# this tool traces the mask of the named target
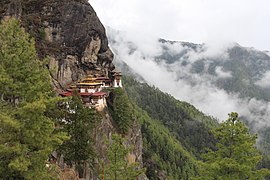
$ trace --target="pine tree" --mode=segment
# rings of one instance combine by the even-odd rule
[[[129,163],[127,160],[127,156],[131,149],[126,147],[123,143],[124,143],[125,139],[121,137],[121,136],[117,134],[113,134],[112,137],[112,141],[109,145],[109,147],[106,153],[109,161],[108,164],[105,164],[103,174],[101,174],[102,177],[103,175],[105,179],[118,180],[118,179],[125,180],[132,180],[136,178],[144,172],[144,169],[140,169],[139,164],[137,163]]]
[[[66,162],[71,165],[75,164],[77,172],[78,170],[79,172],[81,165],[87,162],[92,162],[94,157],[93,142],[92,135],[93,137],[93,128],[95,124],[99,119],[99,117],[95,109],[84,107],[81,101],[81,97],[75,94],[71,99],[70,99],[65,102],[66,106],[65,116],[63,125],[62,125],[70,137],[70,139],[63,144],[60,149],[64,156]]]
[[[46,179],[53,178],[50,171],[51,169],[46,167],[49,154],[67,139],[66,133],[60,132],[56,132],[54,122],[52,118],[46,116],[47,111],[52,98],[52,90],[48,73],[41,63],[37,60],[34,42],[25,31],[21,28],[18,20],[12,18],[7,21],[3,21],[0,27],[0,93],[1,97],[0,102],[1,107],[0,118],[0,179],[37,179]]]
[[[2,22],[0,26],[0,83],[1,87],[0,90],[0,94],[2,98],[9,102],[14,106],[20,102],[24,101],[29,102],[38,99],[42,96],[52,93],[52,89],[50,85],[49,73],[45,69],[41,61],[37,59],[34,39],[29,37],[29,34],[26,33],[24,29],[20,27],[19,21],[13,18]]]
[[[130,127],[132,122],[132,118],[133,108],[127,95],[123,89],[121,88],[115,88],[114,91],[113,90],[115,96],[114,101],[113,107],[111,113],[112,111],[112,116],[118,127],[121,133],[126,133]]]
[[[217,151],[210,150],[205,154],[203,156],[204,162],[200,162],[201,168],[201,177],[198,179],[220,179],[224,180],[239,179],[264,179],[265,175],[269,175],[269,170],[263,169],[257,170],[256,167],[262,157],[259,152],[255,147],[256,139],[256,135],[250,134],[248,129],[245,124],[240,121],[237,113],[233,112],[229,114],[229,118],[224,122],[218,128],[213,131],[214,135],[217,140]]]

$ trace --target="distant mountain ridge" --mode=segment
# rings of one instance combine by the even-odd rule
[[[215,77],[219,75],[217,71],[217,67],[221,67],[220,73],[230,73],[227,78],[214,79],[213,83],[219,87],[229,92],[233,92],[238,93],[243,97],[254,97],[268,101],[270,100],[270,95],[269,90],[270,86],[266,87],[259,86],[257,82],[261,80],[266,72],[270,71],[270,56],[265,52],[257,50],[253,48],[246,48],[241,46],[237,44],[232,45],[234,46],[228,48],[224,53],[227,53],[227,56],[211,57],[206,57],[198,58],[195,62],[191,63],[192,67],[191,72],[195,74],[204,74],[211,75]],[[199,54],[203,54],[207,48],[205,45],[185,42],[169,41],[164,40],[163,38],[158,41],[162,43],[162,55],[155,57],[156,61],[162,61],[168,64],[172,64],[181,62],[181,64],[184,68],[188,63],[187,60],[190,56],[190,52],[193,51]],[[184,49],[174,54],[171,54],[166,46],[167,43],[172,44],[180,44]]]
[[[129,34],[126,32],[116,31],[110,28],[107,28],[109,43],[115,55],[115,64],[126,74],[131,75],[139,80],[155,86],[163,91],[172,95],[177,99],[188,102],[205,113],[217,117],[220,121],[225,119],[230,111],[238,111],[242,119],[244,119],[253,131],[258,133],[260,138],[259,144],[267,142],[265,135],[268,134],[270,110],[270,59],[269,52],[265,51],[260,51],[253,48],[243,47],[236,43],[221,45],[197,44],[188,42],[172,41],[161,39],[152,39],[135,34]],[[267,148],[262,148],[267,151]]]

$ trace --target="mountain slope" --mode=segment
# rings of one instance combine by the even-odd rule
[[[251,48],[242,47],[237,44],[232,44],[222,49],[223,51],[213,56],[207,52],[212,50],[207,45],[195,44],[183,42],[171,41],[167,41],[163,39],[159,40],[162,50],[162,54],[155,57],[155,60],[159,62],[164,62],[167,64],[181,64],[185,68],[189,63],[191,66],[190,73],[196,74],[213,76],[213,79],[207,79],[213,82],[216,86],[229,92],[240,93],[241,97],[254,97],[268,101],[270,98],[269,90],[270,86],[264,85],[258,81],[263,79],[266,72],[270,71],[270,57],[267,53]],[[178,47],[173,54],[172,49],[171,51],[172,46]]]
[[[210,148],[214,148],[214,140],[212,134],[208,131],[213,127],[217,126],[217,121],[210,117],[205,115],[199,111],[193,106],[188,103],[184,102],[178,101],[168,94],[162,92],[156,88],[150,86],[145,83],[140,83],[135,80],[131,77],[125,77],[124,80],[125,88],[130,98],[140,107],[145,110],[152,119],[157,119],[170,130],[173,134],[184,146],[188,151],[198,157],[202,153],[206,147]]]
[[[141,124],[142,129],[141,129],[143,137],[143,162],[146,169],[146,174],[149,179],[187,179],[197,174],[197,161],[194,155],[185,148],[174,136],[160,121],[152,118],[147,114],[148,113],[134,104],[135,114]]]
[[[147,169],[146,175],[151,179],[188,179],[197,174],[197,161],[200,157],[201,153],[205,152],[205,148],[214,148],[215,144],[215,141],[211,132],[210,129],[217,126],[217,121],[199,111],[193,106],[188,103],[179,101],[175,99],[171,96],[162,92],[156,88],[150,86],[145,83],[140,83],[131,76],[128,76],[123,78],[125,89],[129,97],[134,103],[135,115],[140,122],[142,127],[142,132],[144,144],[143,153],[143,157],[144,165]]]
[[[238,112],[242,119],[246,121],[252,131],[258,133],[260,138],[258,144],[264,143],[269,139],[264,139],[264,135],[269,127],[270,106],[269,102],[270,94],[270,60],[269,53],[251,48],[243,47],[235,43],[221,45],[219,44],[198,44],[176,41],[171,41],[136,35],[109,29],[108,32],[110,45],[115,53],[115,60],[116,64],[127,72],[135,77],[142,77],[143,81],[155,86],[161,90],[170,94],[177,99],[188,102],[207,114],[215,117],[220,121],[226,119],[229,112]],[[264,152],[269,151],[264,148]]]

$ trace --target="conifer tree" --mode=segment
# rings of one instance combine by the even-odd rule
[[[105,164],[103,174],[101,174],[105,179],[116,180],[120,179],[123,180],[131,180],[135,179],[144,172],[144,171],[145,170],[140,168],[138,163],[134,162],[128,162],[127,157],[127,156],[131,149],[128,148],[123,144],[125,140],[124,138],[117,134],[113,134],[112,137],[112,141],[109,145],[107,152],[106,151],[109,162]]]
[[[21,28],[18,20],[12,18],[1,23],[0,28],[0,93],[1,97],[0,102],[1,107],[0,116],[0,179],[37,179],[48,179],[57,178],[51,176],[50,169],[46,165],[48,162],[48,155],[68,138],[65,133],[59,132],[55,132],[55,127],[53,119],[45,115],[48,108],[48,103],[52,102],[52,89],[50,85],[49,73],[44,68],[41,62],[37,60],[34,42],[25,31]]]
[[[112,112],[112,116],[118,127],[121,133],[126,133],[131,125],[132,121],[132,117],[133,109],[129,99],[127,95],[123,89],[121,88],[115,88],[114,93],[115,96],[114,101]]]
[[[42,96],[52,93],[52,89],[50,85],[49,73],[44,68],[42,62],[37,59],[34,39],[29,37],[29,34],[26,33],[24,29],[20,27],[19,21],[13,18],[3,21],[0,27],[0,83],[1,87],[0,90],[0,94],[2,98],[9,102],[14,106],[19,102],[24,102],[22,101],[30,102],[39,98]]]
[[[76,169],[79,173],[82,165],[87,162],[92,162],[94,157],[93,142],[92,135],[93,137],[93,130],[95,123],[100,119],[95,109],[86,107],[82,104],[80,96],[74,94],[73,97],[65,102],[66,106],[65,116],[63,125],[62,125],[70,137],[70,139],[63,144],[60,149],[64,156],[66,162],[71,165],[75,163]]]
[[[207,180],[216,179],[228,180],[235,179],[264,179],[265,175],[269,175],[269,170],[265,169],[256,170],[257,165],[262,157],[259,152],[255,147],[256,139],[256,135],[250,134],[248,129],[244,123],[239,120],[237,113],[233,112],[229,114],[229,118],[224,122],[218,128],[213,131],[214,135],[217,140],[217,148],[215,151],[209,149],[208,153],[203,155],[204,162],[200,162],[201,168],[200,176],[201,175],[199,179],[209,179]]]

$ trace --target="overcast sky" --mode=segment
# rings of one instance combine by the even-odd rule
[[[254,47],[260,50],[270,50],[270,25],[269,21],[270,13],[270,0],[89,0],[104,25],[109,26],[118,30],[147,34],[171,40],[187,41],[197,43],[220,43],[237,42],[244,46]]]

